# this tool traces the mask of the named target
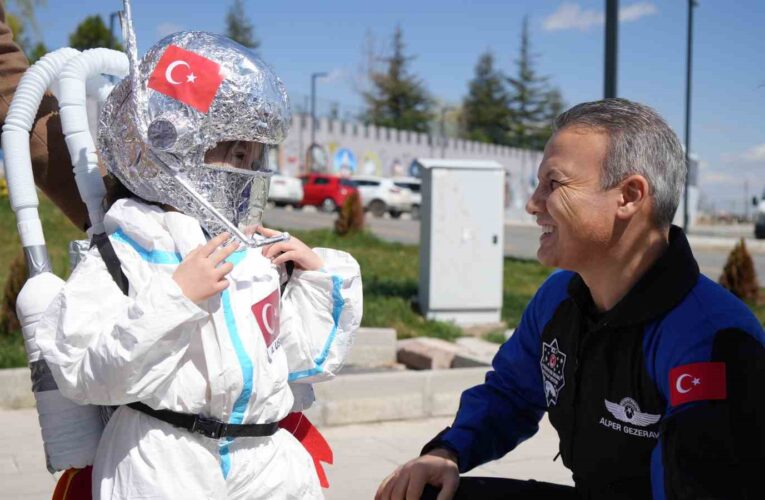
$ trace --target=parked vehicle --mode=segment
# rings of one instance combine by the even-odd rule
[[[297,178],[278,174],[274,174],[271,178],[269,192],[269,200],[273,202],[276,207],[283,207],[289,205],[296,207],[300,204],[303,198],[303,186],[301,180]]]
[[[409,189],[395,185],[393,179],[369,176],[358,176],[353,178],[359,191],[364,208],[370,212],[376,217],[381,217],[387,212],[394,218],[398,218],[402,213],[410,211],[412,207],[412,194]]]
[[[399,187],[409,189],[411,192],[411,217],[416,220],[420,218],[421,196],[421,181],[419,178],[411,177],[396,177],[392,179],[395,185]]]
[[[328,212],[332,212],[336,211],[350,194],[357,191],[355,184],[353,180],[333,175],[318,173],[311,173],[300,177],[303,187],[303,198],[300,204],[302,206],[317,206],[323,211]]]

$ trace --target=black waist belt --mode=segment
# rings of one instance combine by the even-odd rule
[[[131,408],[163,421],[177,427],[185,429],[193,433],[198,433],[210,438],[217,439],[223,437],[265,437],[274,435],[279,428],[279,422],[263,424],[227,424],[214,419],[208,418],[198,415],[185,414],[163,409],[156,410],[143,403],[136,402],[126,405]]]

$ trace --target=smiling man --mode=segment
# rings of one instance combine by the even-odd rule
[[[761,498],[759,476],[765,465],[765,333],[746,305],[700,273],[683,231],[671,225],[685,178],[684,156],[677,137],[658,114],[650,108],[621,98],[581,104],[560,115],[538,171],[539,185],[526,207],[542,228],[537,258],[544,264],[562,269],[549,277],[529,303],[513,336],[502,346],[484,383],[464,392],[455,421],[424,447],[422,456],[397,469],[379,487],[377,499],[419,499],[423,491],[442,500],[453,498],[560,498],[629,499]],[[573,473],[575,487],[506,479],[460,478],[460,473],[503,456],[536,432],[545,411],[560,438],[560,458]]]

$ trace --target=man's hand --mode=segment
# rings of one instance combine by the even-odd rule
[[[437,448],[422,456],[410,461],[397,469],[380,484],[374,500],[420,500],[426,484],[442,488],[436,500],[451,500],[456,492],[459,481],[459,473],[456,456],[450,451],[443,448]]]
[[[288,241],[284,241],[263,247],[262,254],[271,260],[273,264],[278,265],[290,261],[294,262],[296,268],[304,270],[318,270],[322,268],[324,264],[320,257],[301,241],[293,236]],[[269,237],[276,236],[281,234],[277,231],[260,226],[255,231],[262,236]]]
[[[233,268],[233,263],[225,263],[219,265],[239,247],[239,242],[233,242],[223,248],[219,248],[229,237],[229,233],[223,233],[187,254],[172,276],[181,289],[185,296],[194,302],[198,303],[226,289],[229,284],[225,277]]]

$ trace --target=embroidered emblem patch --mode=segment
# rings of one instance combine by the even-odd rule
[[[560,392],[565,384],[564,371],[566,358],[566,354],[560,351],[558,347],[557,339],[554,339],[550,344],[543,342],[542,356],[540,360],[541,371],[543,379],[544,389],[546,399],[548,407],[556,404]]]
[[[617,420],[642,427],[650,426],[658,422],[661,418],[661,414],[651,414],[642,412],[637,402],[631,398],[623,398],[618,404],[607,400],[603,400],[606,408]]]

